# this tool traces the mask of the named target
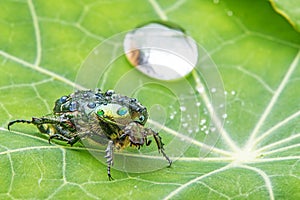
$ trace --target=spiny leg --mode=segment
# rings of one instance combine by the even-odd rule
[[[31,121],[30,120],[26,120],[20,119],[12,121],[8,123],[8,130],[10,130],[10,126],[11,126],[16,123],[24,123],[33,124],[37,126],[39,125],[46,124],[58,124],[62,123],[58,120],[54,118],[55,119],[49,118],[44,117],[38,118],[33,117]]]
[[[29,120],[17,119],[19,120],[10,121],[8,124],[8,130],[10,130],[10,126],[11,126],[16,123],[25,123],[32,124],[33,122]]]
[[[24,120],[22,119],[16,120],[9,122],[8,126],[8,130],[10,130],[10,126],[11,126],[16,123],[26,123],[36,125],[40,132],[49,135],[49,139],[48,140],[51,144],[51,140],[55,138],[59,140],[67,141],[71,146],[81,139],[75,134],[73,132],[71,135],[71,131],[67,129],[69,125],[67,122],[58,118],[53,118],[45,117],[37,118],[33,117],[31,121],[29,120]]]
[[[112,140],[111,139],[108,143],[108,145],[105,151],[106,153],[105,159],[106,157],[107,159],[107,173],[109,180],[113,180],[113,178],[112,178],[110,170],[112,165],[113,165],[113,151],[114,145]]]
[[[155,139],[158,149],[159,152],[162,153],[162,154],[168,162],[169,164],[169,166],[167,167],[171,167],[172,162],[169,157],[168,157],[164,151],[163,145],[165,145],[162,142],[161,138],[158,133],[149,128],[145,128],[147,135],[153,135],[154,139]]]

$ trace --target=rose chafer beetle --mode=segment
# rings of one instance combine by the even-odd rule
[[[9,122],[8,129],[15,123],[26,123],[36,125],[40,132],[49,135],[49,143],[53,138],[60,140],[67,141],[71,146],[82,139],[87,138],[93,138],[93,136],[99,136],[108,141],[105,158],[107,158],[107,172],[109,180],[113,179],[111,175],[110,169],[113,164],[113,153],[114,149],[120,150],[129,146],[133,146],[139,148],[145,144],[147,147],[152,142],[146,138],[149,136],[153,136],[159,151],[165,158],[171,167],[172,162],[164,151],[162,140],[158,133],[149,128],[144,127],[148,117],[147,109],[139,102],[135,98],[131,98],[120,94],[116,94],[112,89],[105,92],[97,89],[95,91],[89,90],[80,90],[66,96],[63,96],[56,101],[53,109],[53,113],[39,118],[33,117],[32,120],[26,120],[20,119]]]

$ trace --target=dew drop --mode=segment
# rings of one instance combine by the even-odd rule
[[[225,119],[229,116],[225,113],[225,114],[222,115],[222,118]]]
[[[87,106],[92,109],[96,107],[96,103],[94,102],[89,102]]]
[[[115,93],[114,90],[109,90],[108,91],[107,90],[105,94],[107,95],[105,96],[111,96]]]
[[[206,119],[202,119],[200,122],[200,125],[204,125],[206,123]]]
[[[204,91],[204,87],[200,86],[197,86],[196,89],[198,93],[203,93]]]
[[[235,90],[231,91],[231,95],[235,95],[237,93],[234,91]]]
[[[212,88],[211,91],[213,93],[217,92],[216,91],[216,88]]]
[[[62,96],[59,101],[61,102],[59,103],[65,103],[67,101],[68,97],[66,96]]]
[[[71,102],[69,109],[71,112],[78,110],[77,109],[77,103],[75,102]]]
[[[180,106],[180,110],[183,112],[186,111],[186,107],[184,106]]]
[[[173,80],[181,78],[189,74],[193,70],[197,63],[198,59],[198,48],[196,42],[184,32],[184,30],[176,25],[165,22],[162,23],[158,22],[152,22],[127,33],[123,43],[125,53],[127,58],[130,63],[147,76],[161,80]]]

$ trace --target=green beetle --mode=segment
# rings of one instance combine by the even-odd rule
[[[113,90],[102,92],[99,88],[94,91],[90,90],[80,90],[66,96],[63,96],[56,101],[52,114],[37,118],[33,117],[32,120],[26,120],[20,119],[9,122],[8,129],[15,123],[26,123],[36,125],[40,132],[49,135],[49,142],[54,138],[60,140],[67,141],[68,144],[72,145],[84,138],[91,138],[98,135],[104,139],[98,142],[108,141],[108,145],[106,149],[107,167],[107,172],[109,180],[113,179],[111,175],[110,169],[113,164],[113,154],[114,148],[120,150],[129,146],[134,146],[139,148],[145,144],[147,147],[152,142],[146,138],[149,136],[153,136],[156,142],[158,149],[162,154],[171,166],[172,162],[164,151],[162,140],[158,133],[149,128],[144,127],[148,117],[147,109],[139,102],[135,98],[131,98],[120,94],[116,94]]]

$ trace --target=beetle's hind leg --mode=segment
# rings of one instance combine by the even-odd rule
[[[33,117],[32,120],[23,120],[21,119],[12,121],[8,123],[8,130],[10,130],[10,126],[11,126],[16,123],[23,123],[32,124],[36,126],[41,133],[49,135],[49,139],[48,140],[50,144],[52,139],[56,139],[64,141],[67,141],[71,146],[80,140],[80,139],[76,133],[72,132],[72,128],[68,122],[69,121],[65,121],[60,118],[50,117],[45,117],[37,118]]]
[[[9,130],[10,130],[10,126],[11,126],[16,123],[22,123],[33,124],[33,123],[32,119],[31,121],[29,120],[17,119],[19,120],[14,120],[9,122],[7,127],[8,129]]]
[[[59,124],[59,121],[58,121],[54,119],[44,117],[38,118],[32,117],[32,120],[26,120],[20,119],[12,121],[11,120],[8,124],[8,130],[10,130],[10,128],[13,124],[18,123],[23,123],[32,124],[37,126],[41,132],[46,133],[47,133],[45,128],[44,130],[41,126],[41,125],[46,124]]]

